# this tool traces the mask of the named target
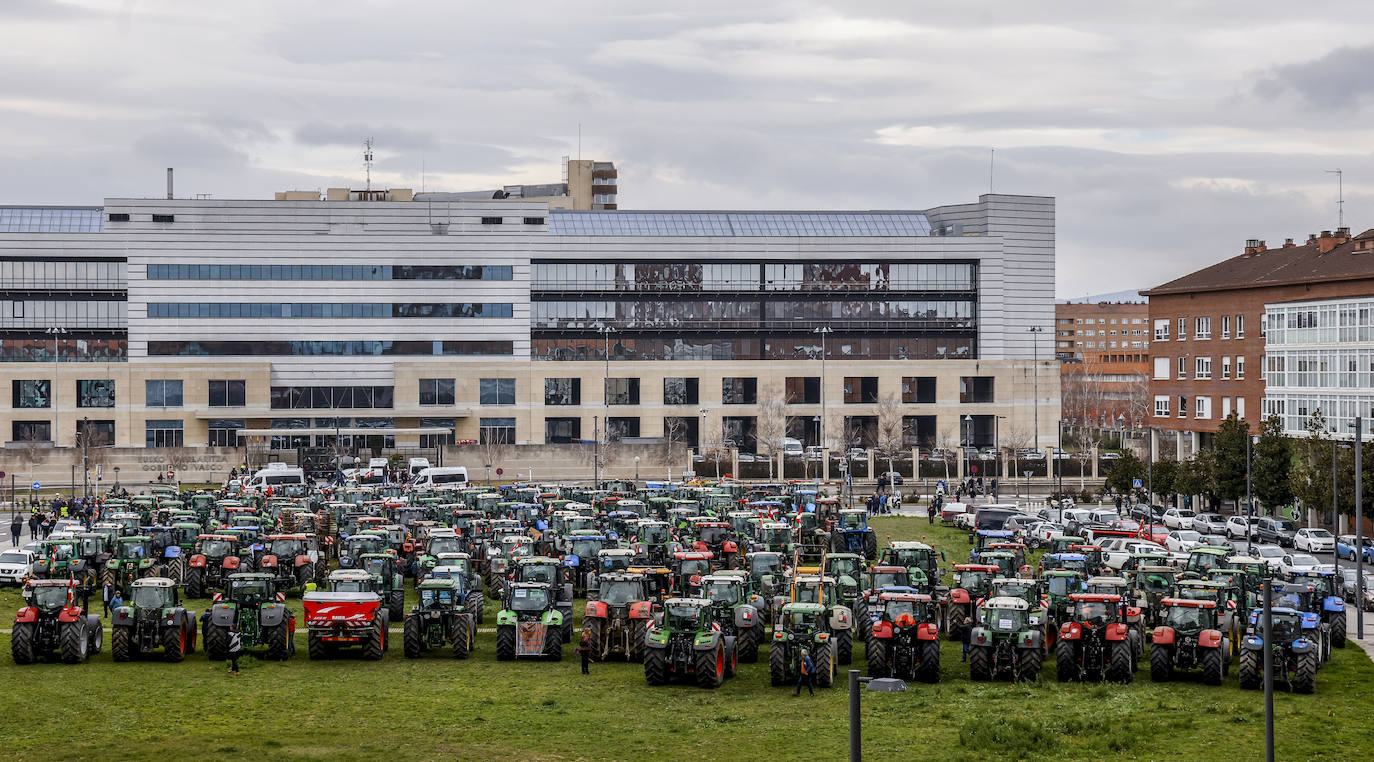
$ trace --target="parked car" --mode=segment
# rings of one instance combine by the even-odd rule
[[[1003,528],[1010,531],[1018,532],[1024,534],[1029,527],[1040,522],[1038,517],[1027,515],[1019,514],[1009,518],[1006,522]]]
[[[878,486],[883,487],[895,485],[899,486],[904,485],[904,478],[898,471],[889,471],[882,474],[878,477]]]
[[[1277,572],[1286,553],[1282,547],[1272,544],[1256,544],[1252,543],[1245,555],[1263,560],[1271,572]]]
[[[1167,552],[1164,546],[1148,541],[1119,538],[1108,541],[1104,546],[1105,552],[1104,563],[1113,569],[1120,570],[1125,561],[1134,553]]]
[[[1295,535],[1295,548],[1313,553],[1324,552],[1333,552],[1335,548],[1335,537],[1327,530],[1323,528],[1304,528],[1298,530]]]
[[[1299,571],[1317,570],[1322,564],[1317,558],[1307,553],[1286,553],[1282,558],[1279,564],[1279,573],[1286,575]]]
[[[1356,557],[1357,536],[1352,534],[1338,536],[1336,543],[1336,553],[1340,558],[1354,561]],[[1374,538],[1363,536],[1363,554],[1365,562],[1374,564]]]
[[[1052,521],[1043,521],[1030,526],[1026,533],[1027,543],[1033,545],[1047,545],[1051,536],[1057,534],[1064,534],[1064,528],[1062,524]]]
[[[1240,515],[1234,515],[1227,518],[1225,523],[1226,533],[1228,537],[1243,539],[1247,539],[1250,533],[1250,527],[1253,521],[1247,521],[1247,517]]]
[[[1128,531],[1134,533],[1139,531],[1142,527],[1141,523],[1132,519],[1123,519],[1125,518],[1109,522],[1110,528]]]
[[[1175,530],[1169,534],[1165,544],[1168,550],[1179,553],[1188,553],[1196,546],[1202,543],[1202,535],[1196,531],[1190,530]]]
[[[1225,534],[1227,530],[1227,519],[1220,514],[1216,513],[1201,513],[1196,515],[1192,518],[1191,527],[1194,530],[1204,534]]]
[[[1295,537],[1298,527],[1294,521],[1278,517],[1265,516],[1259,518],[1255,525],[1253,539],[1262,542],[1276,543],[1283,547],[1290,548],[1294,546]]]
[[[1169,532],[1168,528],[1160,524],[1156,523],[1146,525],[1136,532],[1137,538],[1153,542],[1162,545],[1167,539]]]
[[[0,584],[21,584],[22,580],[31,573],[35,555],[30,551],[19,549],[11,549],[0,552]]]
[[[1108,461],[1113,460],[1118,460],[1122,457],[1120,452],[1100,452],[1099,459]]]
[[[1107,508],[1107,509],[1089,510],[1089,519],[1095,523],[1110,525],[1114,522],[1120,521],[1121,517],[1116,510]]]
[[[1018,460],[1045,460],[1045,450],[1030,448],[1024,448],[1016,451],[1016,456]]]
[[[1141,504],[1137,504],[1131,508],[1129,512],[1132,517],[1143,522],[1153,522],[1158,523],[1162,522],[1163,517],[1166,507],[1157,505],[1148,506]]]
[[[1191,523],[1194,512],[1188,509],[1172,508],[1168,508],[1164,513],[1162,517],[1163,523],[1171,529],[1191,529]]]
[[[1352,603],[1358,598],[1359,593],[1356,589],[1356,568],[1345,566],[1340,569],[1340,574],[1342,578],[1343,596],[1346,601]],[[1374,572],[1364,572],[1364,599],[1363,606],[1366,611],[1374,611]]]

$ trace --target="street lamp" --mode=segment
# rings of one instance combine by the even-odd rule
[[[827,334],[833,333],[833,329],[826,325],[813,329],[813,333],[819,334],[821,338],[821,355],[822,373],[820,381],[821,416],[820,427],[820,445],[824,456],[829,458],[825,452],[827,445],[825,428],[826,424],[826,365],[827,355],[826,338]]]
[[[60,415],[59,398],[60,394],[58,373],[59,365],[59,353],[58,336],[68,334],[68,329],[60,326],[52,326],[44,331],[53,337],[53,348],[54,378],[50,396],[52,400],[54,415],[53,448],[57,448],[60,436]]]
[[[1362,445],[1363,423],[1361,417],[1356,416],[1353,423],[1355,433],[1354,452],[1355,492],[1354,497],[1356,512],[1356,590],[1357,638],[1362,640],[1364,636],[1364,588],[1363,565],[1364,548],[1363,540],[1362,487]]]
[[[640,456],[634,456],[635,470],[635,477],[636,483],[639,479],[639,468]]]
[[[849,762],[861,762],[862,756],[860,701],[861,697],[859,689],[860,684],[865,684],[868,691],[883,692],[902,692],[907,690],[907,685],[903,680],[892,678],[861,677],[858,670],[850,669],[848,673],[849,705]]]
[[[1332,458],[1332,490],[1333,528],[1339,528],[1335,526],[1338,522],[1338,497],[1337,464],[1340,450],[1349,450],[1350,446],[1333,441]],[[1339,567],[1340,555],[1338,551],[1334,556],[1333,568],[1337,579],[1341,579]]]
[[[1033,374],[1034,416],[1033,423],[1034,427],[1033,442],[1033,447],[1038,451],[1038,406],[1039,402],[1038,387],[1038,336],[1045,331],[1042,326],[1032,326],[1027,330],[1032,334],[1033,352]]]

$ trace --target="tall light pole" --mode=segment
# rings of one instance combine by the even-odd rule
[[[67,334],[68,330],[60,325],[46,328],[45,332],[53,337],[54,378],[50,396],[52,401],[54,416],[53,447],[57,448],[60,436],[60,412],[59,401],[60,393],[58,373],[59,365],[59,347],[58,340],[59,336]]]
[[[606,324],[598,325],[598,331],[603,334],[605,345],[603,381],[603,406],[605,410],[606,434],[609,442],[609,412],[610,397],[609,388],[609,362],[610,358],[609,341],[610,335],[616,332],[616,327]],[[596,446],[595,457],[597,461],[597,470],[596,481],[593,485],[594,489],[599,489],[600,433],[597,429],[596,420],[594,416],[594,436],[596,440]]]
[[[1045,330],[1040,326],[1032,326],[1027,330],[1032,334],[1033,352],[1033,376],[1034,412],[1033,425],[1034,423],[1033,445],[1034,449],[1038,450],[1038,406],[1039,402],[1038,387],[1038,337]]]
[[[827,404],[826,395],[826,367],[827,353],[826,336],[834,330],[826,325],[813,329],[813,333],[819,334],[821,338],[821,356],[822,372],[820,382],[821,418],[820,425],[820,443],[823,457],[828,459],[826,433],[826,408]]]
[[[698,451],[702,456],[703,465],[705,461],[705,447],[707,440],[706,436],[707,432],[707,421],[706,417],[709,409],[703,407],[699,409],[701,420],[698,435]],[[717,472],[719,470],[717,465]]]
[[[1363,536],[1362,495],[1362,417],[1356,416],[1354,423],[1355,434],[1354,455],[1356,526],[1356,590],[1357,638],[1362,640],[1364,636],[1364,583],[1363,560],[1364,553]]]

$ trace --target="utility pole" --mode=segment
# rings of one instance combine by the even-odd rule
[[[53,351],[54,373],[53,383],[50,395],[54,413],[54,428],[52,434],[53,448],[58,447],[60,438],[60,412],[59,399],[60,395],[59,372],[59,346],[58,337],[69,332],[66,328],[59,326],[52,326],[45,331],[53,337]]]
[[[1356,586],[1357,638],[1362,640],[1364,636],[1364,584],[1363,559],[1364,555],[1362,501],[1362,418],[1357,416],[1354,423],[1355,433],[1354,467],[1355,473],[1356,541]]]

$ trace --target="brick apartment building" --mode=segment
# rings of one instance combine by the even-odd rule
[[[1151,426],[1166,432],[1176,432],[1179,457],[1204,445],[1231,411],[1246,419],[1254,432],[1265,410],[1266,311],[1272,320],[1289,320],[1283,305],[1374,295],[1374,228],[1352,238],[1347,227],[1311,235],[1303,245],[1289,239],[1280,247],[1268,248],[1263,240],[1249,240],[1241,254],[1141,293],[1149,298]],[[1345,312],[1320,312],[1333,326],[1345,319]],[[1358,311],[1352,309],[1350,321],[1358,321]],[[1293,321],[1306,320],[1294,314]]]
[[[1065,421],[1072,426],[1085,426],[1138,428],[1149,423],[1148,383],[1150,326],[1148,303],[1139,302],[1071,302],[1056,305],[1055,347],[1061,370],[1061,405]]]

